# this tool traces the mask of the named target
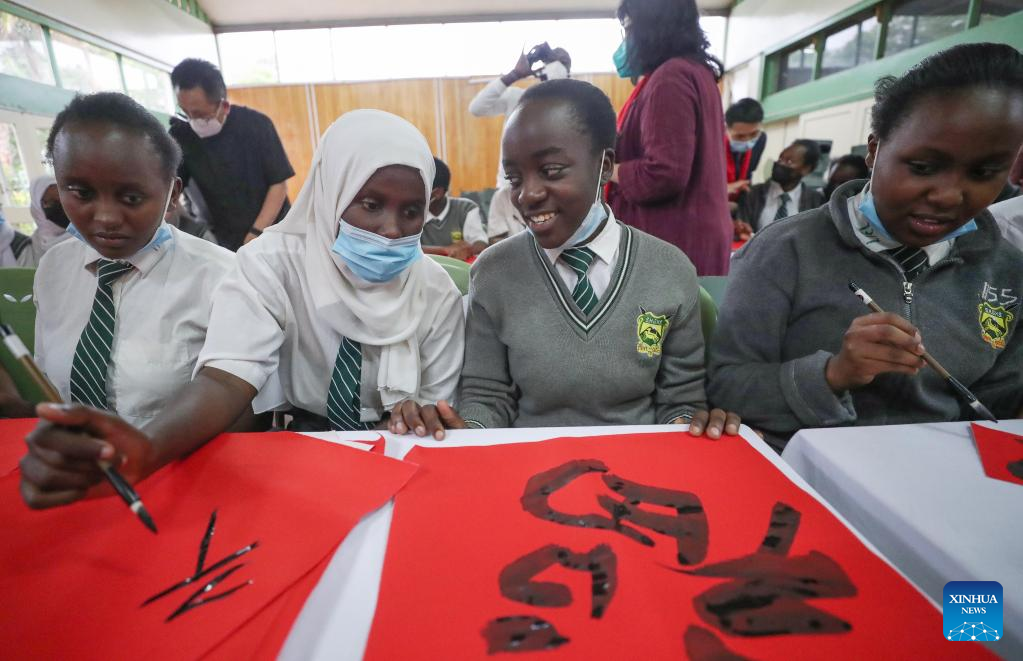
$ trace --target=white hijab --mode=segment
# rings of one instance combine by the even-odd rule
[[[67,230],[52,222],[45,216],[42,206],[42,198],[48,188],[52,185],[57,185],[54,177],[50,175],[44,175],[32,180],[30,188],[30,213],[36,224],[37,228],[31,238],[31,244],[27,246],[18,259],[19,265],[26,266],[37,266],[43,255],[52,247],[69,237]]]
[[[372,175],[381,168],[392,165],[404,165],[418,170],[422,176],[424,209],[428,203],[434,172],[432,151],[423,135],[409,121],[379,110],[356,110],[343,115],[330,126],[323,136],[313,158],[309,174],[294,204],[283,221],[265,231],[305,236],[305,268],[311,295],[321,321],[346,337],[366,345],[382,347],[377,381],[383,406],[389,408],[403,399],[417,397],[420,384],[419,347],[415,332],[430,304],[426,294],[425,277],[432,264],[422,257],[397,277],[385,283],[369,283],[355,276],[331,250],[338,234],[341,215]]]
[[[16,259],[13,250],[12,245],[16,232],[9,222],[4,218],[0,223],[0,268],[12,267],[17,265]],[[2,217],[2,207],[0,207],[0,217]]]

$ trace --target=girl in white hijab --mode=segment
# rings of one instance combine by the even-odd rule
[[[324,134],[302,190],[286,218],[238,251],[236,271],[215,292],[206,343],[198,359],[194,380],[179,391],[164,411],[141,432],[110,414],[81,406],[40,407],[40,415],[56,424],[35,444],[60,449],[68,458],[83,455],[85,443],[101,443],[100,458],[112,458],[118,451],[126,457],[122,472],[130,480],[137,480],[231,427],[251,407],[257,412],[288,409],[301,421],[318,420],[320,429],[361,430],[384,425],[389,412],[408,402],[429,407],[453,396],[462,364],[464,324],[460,294],[444,269],[423,255],[419,243],[434,173],[433,155],[423,135],[405,119],[377,110],[358,110],[342,116]],[[61,426],[87,430],[93,438],[62,432]]]
[[[31,237],[31,241],[17,258],[17,265],[23,267],[37,267],[42,256],[53,246],[70,237],[67,231],[69,221],[61,206],[56,190],[56,179],[51,175],[44,175],[32,180],[30,187],[30,213],[36,224],[37,228]],[[44,199],[51,186],[54,190],[50,200]]]

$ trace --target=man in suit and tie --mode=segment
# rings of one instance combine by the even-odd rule
[[[740,196],[735,232],[740,235],[761,230],[773,222],[822,205],[825,201],[822,192],[803,185],[803,178],[811,173],[817,166],[822,154],[815,140],[799,139],[784,149],[773,167],[770,181],[752,186]]]

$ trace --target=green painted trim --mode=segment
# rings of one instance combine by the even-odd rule
[[[892,15],[892,4],[886,3],[877,8],[875,15],[879,24],[878,38],[875,47],[874,60],[881,60],[884,56],[884,50],[887,39],[889,23]]]
[[[168,3],[185,13],[205,23],[210,24],[208,16],[202,8],[198,0],[167,0]]]
[[[68,90],[5,74],[0,74],[0,108],[16,112],[51,117],[59,113],[75,97],[75,91]],[[170,119],[169,114],[151,109],[146,109],[164,123],[168,123]]]
[[[967,12],[967,29],[973,28],[979,25],[982,6],[982,0],[970,0]]]
[[[52,73],[56,87],[63,87],[61,78],[53,46],[52,37],[49,27],[45,26],[41,26],[44,35],[44,39],[47,50]]]
[[[765,123],[775,122],[804,113],[872,97],[875,80],[886,75],[901,75],[925,57],[955,45],[974,42],[994,42],[1008,44],[1023,50],[1023,11],[1003,18],[899,53],[895,55],[878,60],[779,92],[767,95],[762,99],[765,115]]]
[[[127,84],[124,69],[123,62],[124,58],[122,54],[116,53],[116,58],[118,69],[119,76],[121,83],[123,91],[127,92]]]
[[[0,11],[37,23],[47,29],[56,30],[64,34],[120,54],[126,55],[134,59],[164,71],[171,71],[171,66],[142,54],[138,53],[100,37],[21,6],[12,3],[7,0],[0,0]]]
[[[53,116],[60,112],[74,97],[74,92],[34,81],[4,74],[0,74],[0,107],[17,112],[45,116]]]

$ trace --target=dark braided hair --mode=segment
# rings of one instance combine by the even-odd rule
[[[554,79],[534,85],[526,90],[519,101],[519,105],[532,101],[549,100],[565,101],[569,106],[571,113],[576,121],[576,128],[584,135],[589,136],[594,153],[599,153],[609,149],[614,149],[617,135],[616,114],[610,100],[603,91],[589,83],[575,79]]]
[[[886,139],[909,116],[913,106],[928,96],[966,89],[982,87],[1010,90],[1023,93],[1023,55],[1010,45],[991,43],[971,43],[953,47],[926,58],[900,77],[888,76],[879,79],[875,86],[875,103],[871,111],[872,131],[880,139]]]
[[[627,37],[627,56],[629,68],[638,74],[649,74],[666,61],[675,57],[684,57],[703,64],[709,68],[717,79],[721,78],[724,68],[720,61],[708,52],[709,42],[699,23],[700,16],[695,0],[623,0],[616,11],[619,21],[629,18],[630,24]]]
[[[124,94],[113,92],[103,92],[89,95],[78,95],[57,115],[47,140],[46,147],[47,159],[53,160],[54,146],[58,135],[70,125],[85,124],[107,124],[135,132],[148,138],[160,157],[163,172],[168,179],[175,176],[182,158],[181,149],[156,117],[139,104]]]

